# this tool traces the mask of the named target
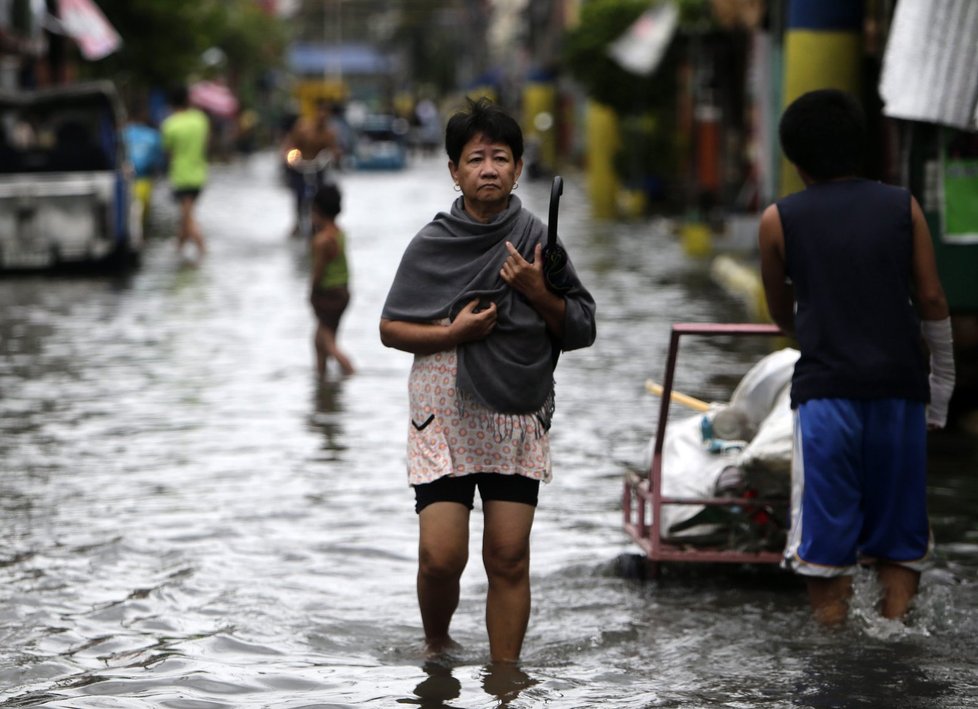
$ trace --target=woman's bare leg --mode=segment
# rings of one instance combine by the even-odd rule
[[[535,509],[532,505],[508,501],[488,500],[484,506],[483,559],[489,583],[486,608],[486,620],[492,662],[516,662],[519,658],[529,618],[531,606],[531,595],[529,574],[530,552],[529,540]]]
[[[458,605],[460,590],[460,578],[467,562],[469,531],[469,509],[464,505],[453,502],[435,502],[422,509],[419,515],[420,534],[417,591],[427,650],[431,653],[437,653],[449,648],[454,644],[449,634],[449,628],[452,617]]]

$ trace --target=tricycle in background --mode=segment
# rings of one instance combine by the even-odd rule
[[[48,268],[71,263],[109,262],[125,266],[137,260],[142,246],[141,204],[134,197],[134,174],[128,162],[123,134],[126,116],[112,82],[91,82],[30,91],[0,92],[0,269]]]

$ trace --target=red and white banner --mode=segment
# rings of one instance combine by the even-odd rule
[[[58,0],[58,18],[66,34],[76,41],[84,58],[92,61],[101,59],[117,50],[122,45],[122,39],[92,0]]]
[[[631,73],[647,76],[651,74],[659,64],[678,26],[679,10],[672,0],[667,1],[646,11],[619,37],[609,45],[607,52],[618,64]]]

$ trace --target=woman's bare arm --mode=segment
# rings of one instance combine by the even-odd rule
[[[480,300],[474,299],[465,306],[450,324],[420,323],[382,318],[380,325],[381,342],[386,346],[414,354],[430,354],[451,349],[463,343],[483,339],[492,331],[496,324],[497,312],[495,302],[479,310]]]

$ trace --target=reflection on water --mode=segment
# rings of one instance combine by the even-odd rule
[[[906,646],[864,647],[857,636],[829,653],[813,653],[808,667],[793,687],[801,705],[812,707],[889,706],[898,707],[911,705],[920,707],[941,706],[951,690],[948,686],[927,676],[920,668],[927,662],[915,648]],[[858,676],[851,671],[854,665],[862,668]],[[908,704],[907,697],[912,697],[913,704]],[[967,706],[953,703],[950,706]]]
[[[414,699],[402,699],[397,701],[404,704],[414,704],[425,709],[433,709],[448,706],[451,701],[458,698],[461,694],[462,686],[460,681],[454,677],[452,667],[438,662],[428,661],[422,666],[422,670],[427,676],[414,687]]]
[[[485,692],[499,700],[499,707],[509,707],[520,697],[521,693],[539,683],[531,677],[517,665],[502,663],[492,663],[486,667],[482,675],[482,687]]]
[[[426,709],[448,709],[473,706],[467,703],[460,703],[464,685],[455,675],[461,673],[478,677],[485,696],[480,704],[493,701],[492,705],[500,709],[521,706],[518,701],[525,691],[540,683],[524,671],[520,666],[507,663],[491,663],[477,670],[472,667],[454,665],[448,657],[435,660],[426,660],[421,668],[425,676],[414,688],[412,696],[398,699],[396,703],[416,706]]]
[[[343,381],[325,380],[316,382],[313,388],[315,401],[312,414],[309,419],[309,428],[313,431],[318,431],[322,438],[322,448],[324,452],[331,452],[338,453],[344,451],[342,420],[344,416],[342,395]],[[309,377],[313,379],[311,372]]]
[[[382,347],[376,334],[381,304],[407,239],[454,197],[442,159],[416,164],[407,173],[341,175],[353,281],[352,300],[339,336],[358,363],[358,375],[317,383],[313,365],[313,316],[306,299],[308,260],[304,245],[288,238],[292,206],[267,155],[217,169],[198,209],[211,252],[197,267],[182,263],[173,249],[173,208],[161,189],[143,268],[126,278],[87,275],[0,277],[0,706],[231,708],[368,707],[599,707],[906,706],[945,709],[976,706],[973,659],[978,653],[978,544],[973,525],[978,502],[978,445],[954,431],[933,437],[930,493],[938,555],[907,626],[884,622],[874,614],[872,581],[860,579],[851,624],[837,633],[812,626],[800,583],[773,570],[671,566],[654,582],[626,572],[642,569],[621,527],[621,479],[627,463],[640,461],[658,410],[643,381],[660,377],[671,321],[738,321],[744,313],[709,281],[708,264],[686,259],[666,224],[591,222],[581,186],[569,175],[561,205],[562,237],[598,302],[598,343],[560,359],[553,437],[555,481],[542,490],[533,536],[533,611],[520,667],[488,665],[484,620],[485,576],[479,564],[468,565],[452,633],[464,648],[447,663],[425,661],[415,595],[416,519],[404,467],[409,356]],[[716,338],[683,343],[675,387],[701,399],[722,399],[769,343]],[[550,185],[530,182],[520,188],[525,204],[544,216]],[[474,514],[471,557],[477,558],[481,532]]]

